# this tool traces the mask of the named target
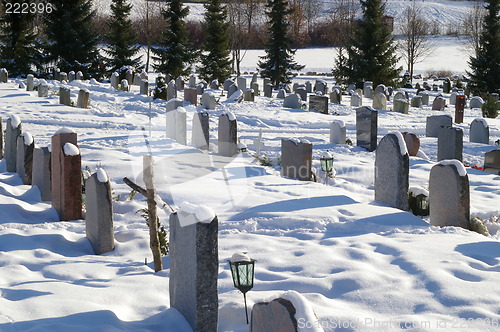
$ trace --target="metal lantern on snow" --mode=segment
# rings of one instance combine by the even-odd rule
[[[246,298],[246,292],[253,288],[254,276],[254,264],[255,260],[252,259],[247,256],[246,253],[234,253],[229,261],[234,287],[241,291],[244,297],[245,307],[246,322],[249,323],[248,318]]]
[[[328,150],[322,154],[320,158],[320,162],[322,171],[330,177],[331,177],[333,169],[333,163],[334,157]]]
[[[425,194],[420,194],[415,197],[416,203],[416,209],[415,214],[421,216],[425,216],[429,215],[429,205],[428,198]]]

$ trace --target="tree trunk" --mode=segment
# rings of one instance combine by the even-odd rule
[[[153,176],[152,155],[144,155],[143,158],[143,177],[146,187],[146,195],[148,207],[148,219],[150,239],[150,247],[153,255],[155,272],[162,271],[162,262],[159,242],[158,229],[158,221],[155,198],[156,194],[153,181]]]

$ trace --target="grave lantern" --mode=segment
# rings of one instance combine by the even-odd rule
[[[420,194],[415,197],[416,201],[416,209],[415,213],[416,215],[425,216],[429,215],[429,205],[428,198],[427,196],[423,194]]]
[[[246,144],[242,143],[238,143],[237,145],[238,153],[240,153],[247,152],[247,148]]]
[[[234,287],[241,291],[244,297],[245,307],[246,322],[249,323],[248,318],[246,298],[246,292],[253,288],[254,276],[254,264],[255,260],[252,259],[247,256],[246,253],[234,253],[229,261]]]
[[[328,176],[331,177],[333,168],[333,163],[334,157],[328,150],[322,154],[320,158],[320,162],[322,171]]]

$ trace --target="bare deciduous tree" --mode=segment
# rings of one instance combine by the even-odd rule
[[[469,55],[475,55],[480,46],[479,41],[480,37],[483,27],[483,22],[486,11],[482,2],[476,2],[471,8],[468,14],[463,20],[462,24],[464,29],[464,35],[463,44],[464,48]]]
[[[429,37],[429,25],[423,15],[422,8],[415,4],[415,2],[405,10],[402,21],[400,26],[402,38],[399,42],[399,47],[401,54],[407,65],[407,70],[410,75],[410,80],[413,78],[414,66],[417,63],[421,62],[435,50],[436,46],[434,42]]]

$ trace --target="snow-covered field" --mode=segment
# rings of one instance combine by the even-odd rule
[[[109,84],[87,81],[69,83],[74,100],[79,87],[91,90],[91,109],[80,109],[59,105],[55,92],[45,99],[18,88],[16,79],[7,84],[0,85],[0,113],[4,121],[9,113],[18,115],[39,146],[45,146],[58,128],[67,127],[77,132],[83,163],[93,171],[100,166],[109,174],[115,196],[121,196],[114,204],[116,250],[96,257],[85,237],[85,221],[57,222],[57,215],[47,202],[41,202],[38,189],[21,185],[18,175],[5,172],[5,161],[0,161],[0,266],[0,331],[190,331],[188,325],[175,309],[169,308],[169,256],[164,257],[164,271],[154,274],[151,263],[152,259],[148,245],[148,231],[145,222],[136,211],[146,206],[143,197],[126,198],[131,191],[121,180],[126,176],[135,179],[140,172],[141,156],[150,149],[156,161],[156,185],[161,198],[175,206],[185,201],[210,206],[219,215],[219,331],[246,331],[242,296],[233,286],[227,261],[233,253],[245,251],[256,260],[255,286],[248,294],[249,306],[289,290],[298,291],[309,301],[326,331],[382,331],[404,329],[414,331],[443,330],[496,331],[500,312],[500,235],[498,223],[488,223],[491,238],[454,227],[439,228],[430,226],[427,220],[374,202],[373,174],[375,154],[354,146],[329,144],[329,126],[333,119],[341,119],[347,124],[347,137],[355,142],[355,113],[346,95],[342,105],[329,104],[336,116],[281,107],[283,101],[259,97],[252,103],[221,103],[215,111],[210,111],[211,151],[207,154],[191,146],[183,146],[165,137],[165,101],[153,101],[149,127],[149,98],[139,95],[135,86],[132,92],[114,91]],[[301,182],[280,177],[278,165],[281,137],[305,138],[313,143],[314,167],[319,168],[319,155],[329,149],[335,156],[336,178],[326,183]],[[428,188],[429,172],[436,160],[436,138],[425,138],[425,116],[443,113],[424,108],[411,108],[409,116],[384,110],[379,112],[379,138],[391,131],[412,131],[420,136],[422,150],[429,159],[411,157],[410,185]],[[471,214],[484,218],[500,217],[500,177],[467,167],[471,190]],[[225,111],[232,111],[238,119],[239,138],[251,151],[234,159],[222,158],[216,154],[217,116]],[[481,114],[479,109],[466,109],[464,124],[456,125],[464,130],[464,164],[482,166],[484,153],[496,148],[492,142],[500,138],[500,119],[488,119],[491,145],[468,143],[469,123]],[[262,167],[252,156],[260,130],[263,137],[263,153],[276,162],[273,167]],[[189,130],[195,107],[187,105]],[[161,210],[160,221],[167,226],[168,212]],[[58,91],[59,82],[50,82],[53,91]],[[464,70],[462,64],[448,63],[454,68]],[[443,112],[453,114],[453,105]],[[315,77],[299,77],[301,81]]]

